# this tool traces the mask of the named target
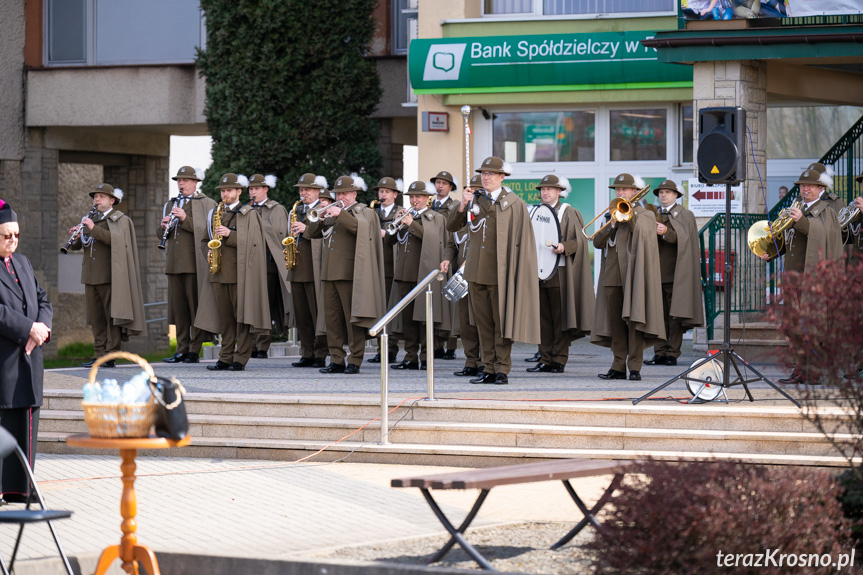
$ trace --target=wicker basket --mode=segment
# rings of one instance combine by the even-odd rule
[[[150,402],[135,404],[112,404],[88,402],[82,402],[84,417],[90,436],[102,438],[134,438],[147,437],[155,420],[156,406],[151,397]],[[97,372],[100,365],[112,359],[125,359],[138,363],[151,379],[155,382],[155,373],[147,361],[137,355],[125,352],[115,352],[98,358],[92,367],[89,376],[89,383],[95,384]]]

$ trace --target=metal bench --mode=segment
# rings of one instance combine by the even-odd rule
[[[625,468],[636,462],[581,459],[568,459],[462,471],[440,474],[397,479],[391,481],[391,487],[414,487],[419,488],[432,510],[451,536],[447,544],[430,559],[429,563],[440,561],[457,542],[470,557],[486,570],[496,571],[482,555],[465,539],[464,535],[492,488],[498,486],[553,480],[560,480],[584,517],[560,540],[550,548],[557,549],[566,544],[588,524],[601,527],[595,516],[608,501],[624,476]],[[447,518],[431,494],[430,489],[481,489],[480,494],[462,524],[457,528]],[[614,474],[612,481],[595,505],[589,509],[577,494],[569,479],[596,476]]]

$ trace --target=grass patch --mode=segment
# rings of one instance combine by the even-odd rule
[[[79,367],[81,363],[91,360],[95,355],[94,347],[92,343],[75,342],[67,345],[60,349],[56,358],[44,358],[44,369]],[[171,339],[171,348],[154,352],[142,357],[150,363],[160,363],[163,358],[168,357],[174,354],[176,349],[176,340]],[[116,362],[121,365],[133,363],[122,359]]]

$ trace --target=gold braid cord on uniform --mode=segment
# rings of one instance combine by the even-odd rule
[[[208,254],[209,271],[212,275],[220,272],[221,256],[222,237],[215,232],[216,228],[220,227],[222,219],[226,212],[226,206],[224,202],[220,202],[215,211],[212,222],[212,235],[214,239],[210,240],[207,245],[210,250]]]
[[[286,269],[291,270],[295,268],[297,256],[297,242],[291,229],[297,220],[296,211],[300,202],[298,199],[294,204],[289,217],[288,235],[282,240],[282,244],[284,247],[283,253]]]

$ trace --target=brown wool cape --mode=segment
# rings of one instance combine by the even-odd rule
[[[810,208],[809,212],[813,217],[809,219],[809,229],[804,271],[808,273],[814,271],[818,262],[822,260],[831,261],[841,259],[843,254],[841,229],[838,222],[838,217],[835,211],[822,201],[818,201]]]
[[[133,222],[115,207],[107,217],[108,226],[111,236],[111,322],[121,327],[121,336],[123,341],[127,341],[130,335],[139,335],[146,331],[146,320],[143,303],[136,235]]]
[[[281,242],[288,234],[288,211],[284,206],[272,199],[268,199],[259,212],[266,245],[275,260],[280,279],[281,295],[284,313],[283,324],[286,328],[294,326],[293,317],[293,303],[287,277],[288,271],[281,256],[283,253],[284,247]]]
[[[323,263],[323,240],[319,238],[311,239],[304,235],[300,249],[307,249],[311,250],[312,258],[313,280],[316,298],[317,318],[315,329],[315,336],[326,335],[324,316],[324,306],[322,290],[321,275]],[[315,202],[307,206],[307,211],[313,208],[320,207],[320,202],[316,200]],[[293,271],[288,269],[286,278],[290,282],[293,278]]]
[[[621,267],[620,274],[623,279],[623,319],[643,334],[645,347],[650,347],[663,341],[666,337],[664,324],[659,259],[656,229],[656,219],[653,213],[639,206],[633,206],[634,216],[628,226],[619,226],[617,233],[619,263]],[[605,347],[611,347],[611,330],[608,315],[608,306],[603,282],[606,271],[606,255],[603,251],[602,264],[598,285],[593,326],[590,342]]]
[[[236,221],[238,234],[237,241],[237,323],[251,325],[252,331],[270,331],[271,325],[266,280],[266,256],[260,216],[254,209],[247,205],[241,207]],[[218,318],[215,312],[217,308],[212,283],[205,281],[199,297],[199,304],[194,327],[214,333],[220,333]],[[210,213],[206,221],[211,222]]]
[[[677,254],[670,311],[670,316],[679,320],[685,328],[695,327],[704,325],[703,301],[700,267],[698,232],[694,214],[679,204],[676,204],[671,208],[669,222],[677,236]]]
[[[356,217],[358,225],[355,252],[351,318],[350,323],[369,329],[386,313],[384,275],[383,244],[380,234],[380,224],[376,212],[362,203],[357,203],[348,210]]]
[[[566,203],[561,203],[557,208],[561,239],[565,250],[561,257],[565,260],[565,265],[558,268],[557,273],[561,275],[560,280],[561,310],[564,316],[561,325],[570,332],[570,336],[574,339],[580,338],[590,333],[592,328],[595,299],[588,243],[583,233],[584,221],[579,211]]]
[[[537,257],[533,231],[525,201],[504,187],[495,204],[497,223],[497,271],[499,302],[502,326],[502,337],[516,341],[536,344],[540,343],[539,312],[539,293]]]
[[[199,248],[195,251],[196,267],[196,278],[199,297],[208,272],[207,251],[206,243],[209,239],[206,226],[194,225],[194,243]],[[201,192],[197,190],[190,199],[193,222],[207,221],[207,216],[210,210],[214,209],[217,205],[215,201]],[[176,324],[170,298],[168,298],[168,324]],[[163,209],[163,216],[169,213],[169,202]]]

